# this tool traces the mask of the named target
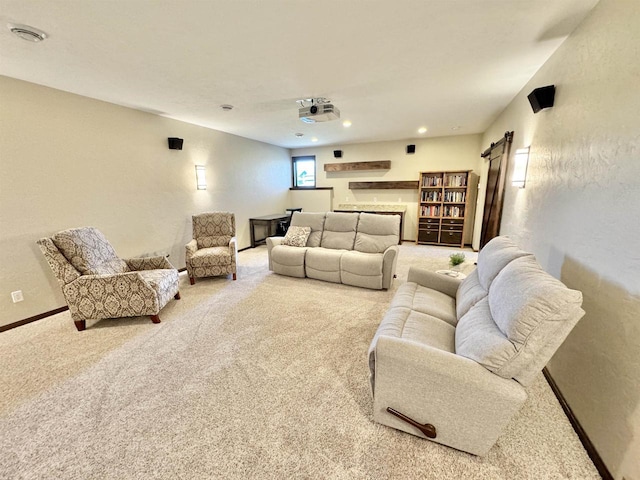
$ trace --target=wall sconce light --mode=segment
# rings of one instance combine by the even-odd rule
[[[197,190],[206,190],[207,188],[205,173],[205,166],[201,165],[196,165],[195,168],[196,172]]]
[[[525,187],[526,178],[529,158],[530,147],[525,147],[527,148],[517,149],[514,156],[514,167],[512,179],[512,186],[521,188]]]

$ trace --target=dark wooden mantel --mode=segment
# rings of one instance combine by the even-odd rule
[[[324,171],[327,172],[352,171],[363,170],[387,170],[391,168],[391,160],[384,160],[382,161],[354,162],[346,163],[330,163],[324,165]]]
[[[418,189],[419,185],[419,181],[376,181],[372,182],[349,182],[349,189]]]

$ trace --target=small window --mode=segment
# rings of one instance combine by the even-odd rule
[[[304,156],[300,157],[292,157],[293,169],[293,188],[315,188],[316,184],[315,177],[315,156]]]

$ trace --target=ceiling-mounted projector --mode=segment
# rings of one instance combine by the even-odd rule
[[[317,104],[314,104],[310,106],[299,108],[299,117],[303,122],[308,123],[325,122],[335,120],[340,118],[340,112],[333,104],[327,103],[321,103]]]

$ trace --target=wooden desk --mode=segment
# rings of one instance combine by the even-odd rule
[[[257,244],[266,243],[266,238],[275,235],[278,223],[289,218],[289,214],[271,214],[265,216],[250,218],[250,229],[251,247],[254,248]],[[266,236],[264,238],[256,239],[255,232],[255,226],[264,226],[267,230]]]

